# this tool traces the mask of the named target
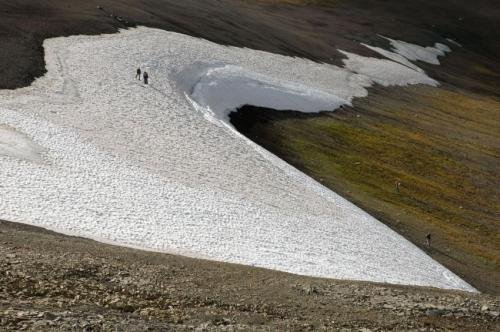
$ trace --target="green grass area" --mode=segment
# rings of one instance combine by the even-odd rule
[[[459,94],[443,89],[424,87],[412,87],[393,92],[387,89],[379,89],[368,98],[355,101],[354,107],[316,116],[263,110],[266,121],[257,122],[246,135],[282,158],[374,215],[418,245],[422,244],[426,233],[431,232],[435,239],[435,250],[429,253],[458,273],[486,288],[491,287],[491,273],[499,277],[500,237],[499,160],[500,124],[491,120],[500,115],[500,102],[494,99],[477,96]]]

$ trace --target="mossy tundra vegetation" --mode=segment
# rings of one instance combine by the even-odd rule
[[[244,107],[239,118],[259,116],[251,128],[240,128],[246,135],[333,190],[341,194],[380,219],[424,249],[432,256],[477,284],[488,285],[490,276],[498,273],[499,237],[497,230],[498,202],[495,198],[498,183],[496,159],[499,125],[487,117],[478,117],[468,109],[471,102],[479,112],[486,112],[495,102],[489,99],[472,99],[444,90],[425,87],[413,87],[399,91],[398,95],[386,98],[391,91],[379,87],[376,97],[357,100],[352,107],[319,115],[305,115],[292,112],[288,113]],[[424,248],[424,238],[427,232],[433,234],[432,248]]]
[[[497,44],[486,29],[486,20],[474,27],[439,20],[417,32],[411,28],[402,33],[425,34],[425,30],[441,30],[440,36],[452,35],[465,45],[452,44],[453,52],[441,60],[440,67],[417,62],[425,71],[441,83],[438,87],[417,86],[402,88],[372,87],[368,98],[355,99],[350,107],[319,114],[304,114],[296,112],[279,112],[247,105],[232,115],[232,123],[248,137],[377,217],[482,291],[498,293],[500,276],[500,237],[499,226],[500,214],[499,181],[500,167],[500,76],[496,68]],[[315,4],[331,7],[347,5],[338,1],[314,1]],[[426,233],[431,233],[433,237],[431,249],[424,246]],[[449,15],[459,23],[464,18],[452,10]],[[469,43],[477,45],[468,49]],[[397,6],[391,9],[397,13]]]

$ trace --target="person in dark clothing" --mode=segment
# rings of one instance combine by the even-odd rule
[[[426,236],[426,246],[430,248],[431,246],[431,235],[429,232]]]
[[[139,79],[140,81],[141,77],[141,69],[139,68],[137,68],[136,75],[136,79]]]
[[[148,84],[148,79],[149,77],[147,72],[144,72],[143,75],[144,84],[148,85],[146,84]]]

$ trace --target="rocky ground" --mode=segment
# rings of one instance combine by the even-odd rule
[[[81,330],[88,331],[115,330],[120,331],[171,330],[329,330],[362,331],[395,330],[433,331],[446,330],[473,331],[500,330],[500,297],[434,289],[310,278],[262,269],[147,252],[101,244],[90,240],[65,236],[29,226],[0,221],[0,330]]]

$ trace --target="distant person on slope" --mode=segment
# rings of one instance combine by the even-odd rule
[[[136,79],[140,80],[141,78],[141,69],[139,68],[137,68],[136,75]]]
[[[148,79],[149,77],[147,72],[144,72],[143,75],[144,84],[148,85],[146,84],[148,84]]]
[[[429,249],[431,246],[431,233],[428,233],[426,236],[426,245]]]

